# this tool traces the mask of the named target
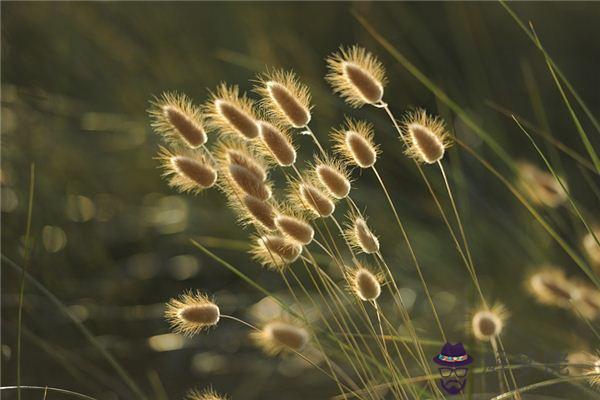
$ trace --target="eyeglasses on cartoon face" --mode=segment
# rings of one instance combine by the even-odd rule
[[[465,368],[439,368],[440,375],[443,377],[449,377],[454,373],[456,376],[461,378],[466,376],[469,369]]]

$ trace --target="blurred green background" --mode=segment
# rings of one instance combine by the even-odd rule
[[[465,330],[466,315],[476,303],[468,277],[415,167],[402,155],[400,142],[382,112],[371,108],[352,110],[330,92],[323,78],[326,72],[324,58],[340,46],[358,43],[381,57],[390,81],[385,97],[398,117],[407,107],[422,106],[445,117],[454,132],[510,177],[510,173],[485,145],[405,70],[363,29],[350,12],[364,16],[378,31],[448,93],[513,156],[543,165],[521,130],[491,105],[503,106],[529,120],[581,154],[586,154],[540,53],[498,3],[297,3],[185,3],[70,3],[2,2],[2,165],[2,253],[22,265],[30,165],[35,162],[35,191],[33,204],[31,274],[61,299],[115,356],[151,398],[180,398],[189,388],[210,385],[236,399],[318,399],[335,394],[335,386],[313,370],[306,370],[293,359],[268,359],[247,342],[246,329],[227,320],[212,332],[183,342],[166,335],[170,329],[162,317],[163,303],[188,288],[197,288],[215,295],[225,312],[249,319],[262,296],[188,243],[194,237],[271,290],[285,293],[279,276],[263,270],[244,253],[248,232],[238,227],[217,190],[196,197],[176,194],[161,180],[155,157],[158,140],[150,129],[146,113],[151,97],[169,89],[186,92],[200,105],[207,97],[207,91],[223,80],[250,91],[255,74],[269,67],[293,68],[313,92],[313,128],[324,142],[330,127],[339,125],[347,113],[374,122],[383,153],[379,166],[409,230],[450,337],[475,351],[476,345]],[[509,352],[557,362],[566,351],[599,347],[596,339],[568,312],[537,306],[523,289],[523,280],[533,266],[548,262],[562,266],[571,276],[584,276],[497,180],[469,156],[454,147],[447,160],[486,295],[507,305],[511,313],[504,340]],[[22,384],[68,388],[103,399],[129,399],[133,396],[100,355],[54,305],[28,282],[24,302]],[[600,3],[526,2],[511,5],[524,21],[532,20],[543,43],[595,115],[600,111]],[[366,210],[387,258],[394,264],[408,304],[424,336],[434,337],[433,322],[407,253],[371,173],[359,176],[354,197]],[[2,386],[16,384],[16,331],[19,273],[2,265]],[[562,154],[557,159],[573,193],[592,217],[600,217],[598,200],[583,179],[578,165]],[[583,232],[566,210],[560,209],[549,215],[557,228],[577,249]],[[296,137],[304,158],[311,159],[311,146],[307,136]],[[520,378],[526,384],[549,376],[541,372],[529,371]],[[540,96],[546,119],[533,110],[531,92]],[[440,194],[444,190],[437,170],[427,170]],[[571,388],[546,389],[546,393],[569,398]],[[28,392],[24,398],[41,398],[41,394]]]

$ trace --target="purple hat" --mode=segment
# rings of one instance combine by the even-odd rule
[[[439,355],[435,356],[432,360],[437,364],[449,367],[457,367],[467,365],[472,363],[473,361],[472,357],[467,354],[462,343],[452,344],[448,342],[444,344],[444,345]]]

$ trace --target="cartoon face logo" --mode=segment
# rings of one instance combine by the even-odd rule
[[[440,375],[439,383],[441,388],[451,395],[455,395],[461,393],[466,385],[468,369],[466,366],[473,362],[472,357],[467,354],[462,343],[450,344],[452,343],[445,343],[441,350],[440,354],[434,357],[432,361],[441,366],[438,368]]]

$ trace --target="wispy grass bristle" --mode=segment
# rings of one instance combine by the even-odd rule
[[[450,136],[447,132],[444,122],[438,117],[432,117],[423,109],[417,109],[406,114],[402,123],[402,127],[404,136],[408,145],[406,152],[408,156],[415,159],[420,162],[431,164],[435,163],[442,159],[446,150],[451,143]]]
[[[358,107],[368,104],[376,105],[382,102],[386,83],[385,70],[379,60],[365,49],[357,46],[353,46],[347,48],[341,47],[338,52],[334,53],[327,58],[329,72],[326,78],[335,92],[345,99],[348,104],[354,107]]]
[[[217,88],[215,92],[211,94],[211,99],[205,107],[210,126],[223,134],[228,134],[235,133],[246,139],[253,139],[257,137],[259,133],[258,127],[256,123],[258,119],[254,107],[254,102],[244,94],[240,96],[240,91],[238,85],[229,86],[223,82]]]
[[[171,299],[166,306],[165,316],[176,333],[180,333],[186,336],[192,336],[217,324],[220,318],[220,312],[219,307],[204,294],[200,292],[190,292],[185,293],[178,298]]]
[[[239,190],[247,195],[249,195],[264,201],[269,199],[272,193],[269,186],[257,178],[253,171],[244,166],[237,164],[230,164],[227,168],[228,175],[231,180]]]
[[[295,128],[301,128],[307,126],[311,119],[310,93],[308,87],[300,83],[298,79],[292,71],[275,70],[264,73],[258,77],[258,84],[254,90],[261,95],[262,99],[261,104],[267,112],[269,117],[281,124],[289,125]]]
[[[346,123],[340,128],[334,130],[331,135],[335,151],[346,161],[361,168],[371,168],[376,162],[379,149],[374,143],[374,133],[372,124],[364,121],[357,121],[346,117]]]
[[[243,197],[242,202],[247,211],[248,219],[252,220],[269,230],[273,230],[276,228],[274,220],[276,213],[276,209],[268,202],[252,196],[247,195]]]
[[[267,122],[261,121],[259,124],[259,133],[261,140],[269,154],[279,165],[285,167],[293,165],[296,160],[296,150],[293,145],[291,138],[287,132]]]
[[[305,348],[309,341],[310,337],[308,331],[303,327],[283,321],[273,321],[266,324],[260,331],[251,333],[251,337],[264,352],[269,355],[276,355],[285,351],[300,352]]]
[[[335,209],[335,204],[324,190],[310,177],[305,176],[300,180],[291,182],[288,199],[288,203],[294,206],[294,209],[300,214],[305,214],[310,217],[317,217],[325,218],[331,216]]]
[[[259,237],[256,237],[253,241],[251,252],[255,260],[256,260],[264,266],[276,270],[282,270],[288,265],[296,261],[302,252],[302,247],[299,245],[277,234],[272,234]]]
[[[163,170],[163,174],[167,179],[170,186],[183,193],[187,192],[197,194],[203,190],[212,187],[215,183],[217,179],[217,172],[214,166],[200,153],[181,149],[172,151],[161,146],[158,156]]]
[[[201,391],[196,389],[189,391],[186,395],[185,400],[228,400],[228,397],[219,394],[212,389],[209,388]]]
[[[207,135],[204,128],[204,118],[199,107],[195,106],[186,95],[177,93],[166,92],[152,102],[152,106],[149,111],[152,121],[152,126],[156,132],[162,136],[167,142],[173,145],[178,145],[184,143],[191,148],[197,148],[207,142]]]

